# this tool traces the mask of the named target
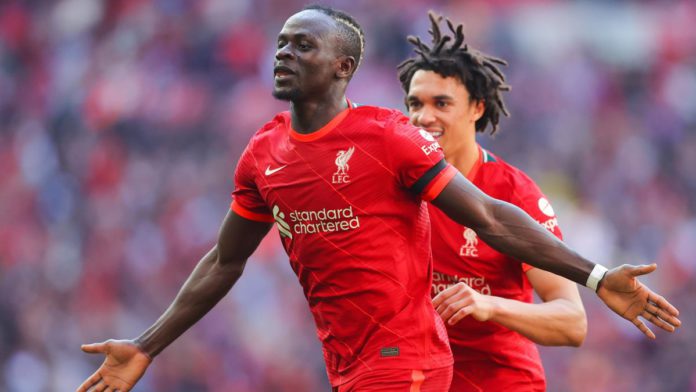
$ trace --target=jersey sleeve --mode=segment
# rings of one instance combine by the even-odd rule
[[[562,233],[560,229],[556,215],[549,201],[536,184],[530,179],[525,176],[515,188],[515,198],[514,203],[528,214],[535,220],[561,240],[563,239]],[[534,267],[523,262],[522,266],[524,273]]]
[[[232,199],[231,208],[234,212],[243,217],[250,220],[262,222],[274,222],[274,219],[258,190],[255,179],[257,171],[252,150],[252,142],[250,142],[240,158],[236,169],[234,178],[235,188],[232,194]]]
[[[405,188],[410,190],[426,201],[430,201],[436,198],[457,172],[455,168],[445,162],[442,149],[434,137],[424,130],[411,125],[405,116],[400,115],[395,118],[392,127],[387,129],[385,135],[386,148],[388,152],[391,167],[394,172],[398,182]]]

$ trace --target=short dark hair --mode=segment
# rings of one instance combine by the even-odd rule
[[[444,77],[455,77],[463,83],[473,100],[484,103],[484,113],[475,125],[477,132],[484,132],[490,123],[492,135],[498,130],[500,114],[509,115],[501,94],[502,91],[508,91],[512,88],[505,83],[505,77],[497,65],[507,65],[506,61],[485,54],[468,46],[464,41],[463,26],[458,24],[456,29],[450,20],[446,19],[447,24],[453,36],[442,34],[439,25],[443,18],[431,11],[428,13],[431,23],[432,47],[426,46],[419,37],[410,36],[406,39],[415,46],[414,52],[418,55],[402,62],[398,67],[398,76],[404,90],[408,94],[413,75],[419,70],[432,71]],[[450,45],[446,44],[453,39]]]
[[[337,24],[341,38],[342,44],[340,48],[341,52],[347,55],[355,58],[356,64],[353,74],[361,63],[364,53],[365,41],[364,32],[361,26],[352,16],[345,12],[329,7],[316,4],[306,6],[303,10],[312,10],[320,12],[332,18]]]

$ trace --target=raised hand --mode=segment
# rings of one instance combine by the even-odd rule
[[[131,390],[144,373],[152,360],[131,340],[109,340],[105,342],[82,345],[82,350],[87,353],[98,354],[105,354],[106,357],[102,365],[88,379],[83,382],[77,390],[77,392],[95,391],[100,392],[105,391],[112,392],[116,391],[121,392],[126,392]]]
[[[678,318],[679,311],[661,296],[655,293],[638,281],[637,277],[653,272],[657,268],[656,264],[635,266],[625,264],[607,271],[601,282],[597,294],[608,307],[624,318],[630,321],[642,332],[650,338],[654,339],[655,335],[649,327],[641,320],[639,316],[665,331],[672,332],[682,324]]]

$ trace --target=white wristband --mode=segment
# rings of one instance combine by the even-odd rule
[[[598,288],[598,285],[608,270],[607,268],[599,264],[596,264],[593,269],[588,278],[585,286],[591,289],[596,292]]]

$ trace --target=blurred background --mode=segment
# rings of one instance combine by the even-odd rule
[[[229,204],[235,163],[252,133],[286,105],[270,97],[275,38],[286,18],[306,4],[298,1],[231,0],[1,0],[0,5],[0,391],[72,391],[101,363],[101,358],[80,353],[80,343],[138,336],[167,306],[197,261],[212,245]],[[542,352],[550,391],[696,391],[696,109],[696,1],[474,1],[398,0],[376,2],[345,0],[327,3],[352,13],[367,31],[366,59],[349,89],[349,97],[360,103],[404,108],[394,67],[411,53],[404,36],[428,33],[427,9],[434,9],[465,25],[470,45],[509,61],[506,73],[513,88],[506,101],[512,114],[494,140],[482,135],[480,143],[531,175],[552,200],[568,243],[595,261],[608,265],[657,261],[659,269],[644,281],[679,307],[684,325],[676,334],[657,333],[657,341],[646,340],[633,326],[607,311],[594,295],[583,289],[589,320],[589,335],[581,349],[543,348]],[[135,391],[328,391],[322,356],[308,308],[274,230],[252,258],[237,286],[211,313],[159,357]]]

